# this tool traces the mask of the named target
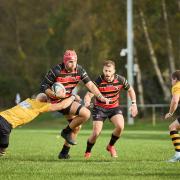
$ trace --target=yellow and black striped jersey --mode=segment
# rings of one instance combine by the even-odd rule
[[[41,102],[37,100],[28,98],[12,108],[9,109],[4,111],[0,112],[0,116],[1,116],[7,120],[12,126],[14,128],[17,126],[24,124],[25,124],[31,121],[41,113],[43,112],[47,112],[52,104],[45,102]]]
[[[172,88],[172,95],[174,95],[179,94],[180,96],[180,81],[178,81]]]

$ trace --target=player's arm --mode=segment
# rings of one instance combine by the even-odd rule
[[[105,98],[101,93],[94,83],[91,81],[90,81],[84,85],[90,90],[88,91],[92,91],[90,92],[95,95],[99,100],[106,103],[107,105],[109,103],[109,99]]]
[[[74,94],[73,96],[70,97],[65,99],[62,101],[58,103],[52,104],[50,106],[49,111],[56,111],[64,109],[71,105],[71,104],[75,99],[76,98]]]
[[[130,86],[128,90],[128,94],[130,98],[132,103],[130,108],[131,114],[134,118],[138,113],[138,111],[136,101],[136,95],[134,90],[132,86]]]
[[[165,115],[165,119],[169,118],[173,115],[176,110],[177,109],[180,97],[180,94],[174,94],[171,100],[169,112]]]
[[[58,65],[53,68],[49,70],[49,71],[44,78],[41,83],[41,91],[48,95],[49,97],[57,99],[60,98],[64,98],[59,95],[60,94],[55,94],[55,92],[51,90],[51,87],[52,85],[56,80],[57,75],[60,70],[60,66]]]
[[[138,113],[138,111],[136,101],[136,96],[135,92],[133,88],[128,82],[125,77],[121,76],[118,76],[119,81],[121,81],[123,85],[123,87],[126,91],[127,89],[128,95],[130,98],[132,103],[130,109],[132,117],[135,117]]]
[[[85,95],[84,99],[84,103],[86,107],[89,107],[91,102],[91,100],[94,96],[94,94],[92,94],[92,93],[88,91]]]
[[[107,105],[109,102],[109,100],[103,96],[99,90],[93,82],[92,82],[87,74],[87,73],[80,65],[79,67],[79,72],[81,76],[81,80],[83,81],[85,85],[91,93],[95,95],[100,101],[105,102],[106,102]]]

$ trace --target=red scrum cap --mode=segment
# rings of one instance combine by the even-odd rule
[[[73,50],[66,50],[64,54],[63,61],[65,65],[67,62],[67,61],[72,60],[77,60],[77,55],[75,51]]]

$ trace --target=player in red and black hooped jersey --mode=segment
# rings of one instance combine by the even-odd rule
[[[132,102],[131,111],[132,116],[134,117],[138,114],[136,103],[136,96],[134,91],[127,81],[124,77],[117,74],[115,74],[115,65],[114,61],[108,60],[104,62],[103,71],[103,75],[99,76],[95,82],[96,85],[102,94],[102,95],[108,99],[109,99],[109,104],[104,104],[106,103],[100,102],[96,97],[95,100],[92,114],[93,120],[93,131],[89,138],[88,138],[85,156],[86,159],[90,158],[91,154],[91,150],[101,132],[103,125],[103,123],[108,117],[112,123],[113,123],[115,127],[112,134],[110,141],[106,148],[110,153],[112,157],[118,157],[116,150],[114,146],[114,145],[121,135],[124,128],[124,120],[122,112],[119,105],[120,95],[121,91],[124,90],[128,91],[129,97],[130,97]],[[87,93],[84,98],[85,106],[90,106],[90,104],[91,100],[94,95],[92,93],[88,92]]]
[[[64,63],[62,63],[57,65],[48,72],[43,81],[41,87],[42,85],[42,89],[45,90],[51,87],[54,82],[59,82],[64,85],[64,86],[66,90],[66,94],[65,98],[66,98],[72,95],[72,92],[73,90],[81,80],[82,82],[83,80],[84,84],[85,84],[91,81],[85,70],[81,66],[77,64],[75,69],[72,72],[67,70]],[[60,101],[54,94],[50,94],[50,99],[51,97],[52,102]]]
[[[108,99],[104,98],[98,89],[92,81],[91,81],[86,72],[81,66],[77,64],[77,55],[75,51],[73,50],[67,50],[64,54],[63,61],[62,63],[55,66],[54,68],[50,69],[50,70],[44,78],[41,84],[41,90],[47,94],[51,99],[53,104],[53,102],[61,101],[61,99],[66,98],[72,95],[72,92],[79,82],[79,81],[83,81],[85,85],[100,101],[108,103]],[[74,145],[76,144],[75,139],[79,130],[80,130],[80,125],[89,119],[90,115],[90,111],[84,106],[83,106],[79,103],[80,99],[81,98],[76,98],[76,100],[67,108],[61,111],[66,117],[69,122],[69,124],[61,133],[61,135],[66,141],[59,155],[59,159],[60,158],[66,159],[70,157],[69,155],[70,145]],[[51,89],[51,87],[54,82],[58,82],[62,83],[65,87],[66,91],[66,95],[64,96],[57,96]]]
[[[125,78],[117,74],[114,75],[114,78],[112,82],[108,82],[105,78],[105,77],[104,73],[103,75],[99,76],[95,82],[95,83],[102,94],[102,95],[110,100],[109,104],[107,104],[98,100],[99,99],[95,98],[95,102],[94,105],[97,106],[104,108],[111,109],[109,108],[114,108],[119,106],[119,100],[120,94],[119,94],[122,89],[127,90],[131,87],[130,86]]]

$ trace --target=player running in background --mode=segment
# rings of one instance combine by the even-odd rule
[[[64,85],[64,86],[66,90],[66,98],[72,95],[72,91],[81,80],[85,85],[99,100],[100,101],[108,103],[108,100],[102,96],[102,95],[98,89],[92,81],[91,81],[86,72],[81,66],[77,64],[77,55],[75,51],[73,50],[66,50],[65,54],[64,52],[63,62],[57,65],[51,69],[50,70],[46,75],[41,84],[41,90],[47,94],[52,100],[53,101],[57,102],[57,97],[51,89],[52,84],[55,82],[59,82]],[[78,100],[75,100],[69,107],[59,112],[63,113],[66,117],[69,123],[69,125],[61,132],[61,136],[66,140],[61,151],[60,152],[58,157],[61,159],[66,159],[70,158],[69,152],[70,148],[70,144],[75,145],[76,144],[75,139],[80,129],[80,125],[82,124],[89,119],[90,115],[90,112],[86,107],[82,106]]]
[[[108,105],[102,102],[101,102],[96,98],[95,97],[94,107],[92,112],[93,122],[93,129],[92,133],[88,139],[85,153],[85,157],[86,159],[90,158],[91,154],[91,150],[95,143],[102,130],[103,124],[107,117],[113,123],[115,127],[111,136],[109,143],[106,148],[112,157],[118,157],[116,150],[114,146],[116,142],[120,137],[123,131],[124,127],[124,120],[122,112],[119,105],[119,95],[122,89],[127,90],[130,98],[132,102],[131,109],[131,113],[134,118],[136,116],[138,112],[136,102],[136,96],[134,91],[132,87],[130,86],[125,78],[117,74],[115,74],[115,65],[114,61],[108,60],[104,62],[103,71],[103,75],[99,76],[96,80],[95,83],[102,94],[103,95],[110,100]],[[85,106],[90,106],[90,104],[91,100],[94,95],[92,93],[88,92],[87,93],[84,98]]]
[[[74,101],[75,97],[76,96],[72,96],[56,104],[52,104],[46,101],[48,100],[48,99],[46,94],[42,93],[41,93],[37,95],[36,99],[31,99],[29,98],[23,101],[17,105],[10,109],[0,112],[0,156],[6,155],[5,154],[6,150],[9,144],[9,138],[12,128],[16,128],[17,126],[25,124],[31,121],[41,113],[50,111],[54,111],[61,110],[67,107]]]
[[[165,115],[165,119],[172,117],[178,106],[178,104],[180,100],[180,70],[176,70],[176,71],[172,73],[171,79],[172,87],[172,98],[171,100],[169,112]],[[173,121],[170,125],[169,127],[170,135],[171,138],[174,146],[175,148],[175,155],[168,161],[171,162],[175,162],[180,161],[180,136],[178,132],[178,131],[180,128],[180,117],[179,117]]]

